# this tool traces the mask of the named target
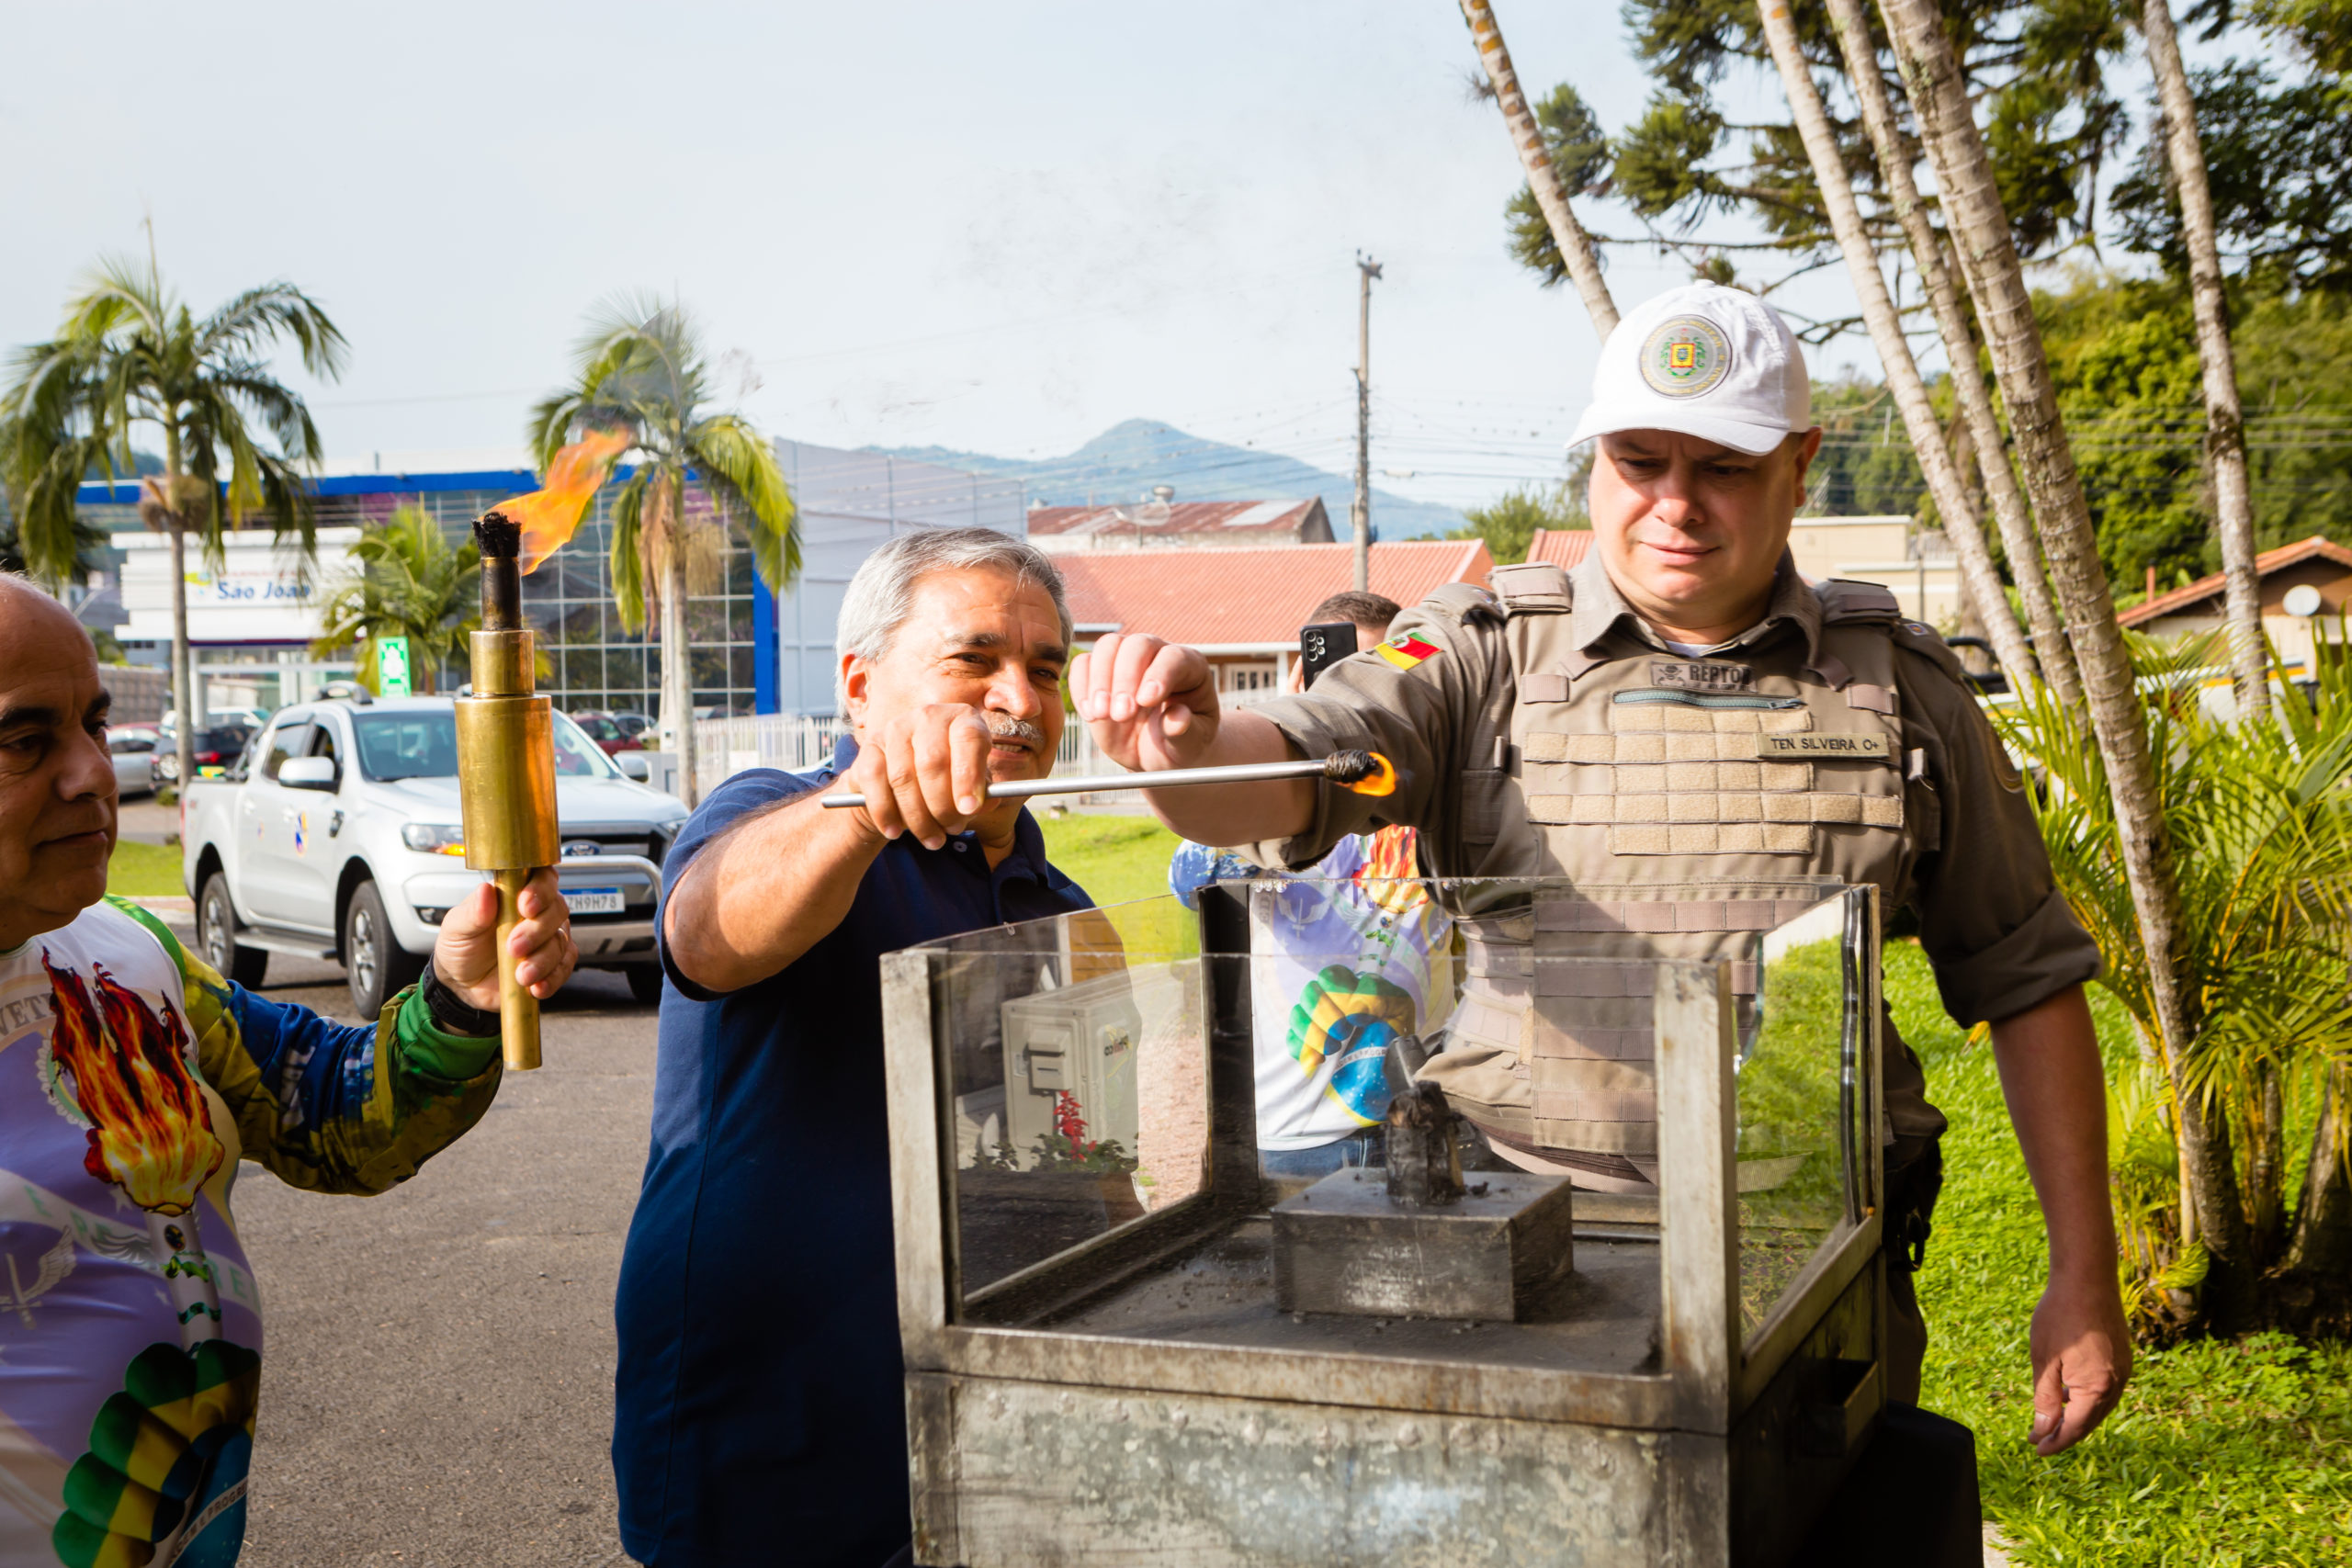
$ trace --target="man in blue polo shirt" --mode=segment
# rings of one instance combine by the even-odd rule
[[[660,933],[665,972],[650,1153],[621,1269],[615,1455],[624,1545],[650,1568],[758,1563],[874,1568],[904,1562],[910,1534],[887,1139],[878,954],[955,933],[1091,907],[1086,894],[1047,863],[1039,828],[1019,801],[989,802],[987,783],[1049,773],[1064,721],[1059,685],[1071,635],[1059,572],[1028,544],[983,529],[902,535],[869,558],[848,587],[838,626],[842,695],[854,728],[828,766],[798,775],[757,769],[728,780],[698,809],[667,858]],[[836,778],[868,797],[865,809],[824,811],[813,796]]]

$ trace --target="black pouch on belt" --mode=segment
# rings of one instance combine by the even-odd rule
[[[1932,1215],[1944,1178],[1939,1138],[1899,1138],[1889,1151],[1889,1166],[1885,1174],[1885,1224],[1883,1235],[1883,1247],[1895,1266],[1915,1272],[1922,1266],[1932,1230]]]

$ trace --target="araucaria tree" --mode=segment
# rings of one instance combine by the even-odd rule
[[[375,690],[378,639],[392,637],[408,639],[413,692],[421,696],[436,693],[439,667],[460,662],[467,652],[469,634],[478,626],[479,555],[453,546],[435,521],[420,505],[399,506],[384,523],[366,531],[349,551],[350,574],[329,586],[321,612],[322,632],[312,646],[313,656],[325,657],[356,642],[360,679]]]
[[[171,541],[174,676],[180,778],[193,778],[193,669],[187,639],[186,546],[191,533],[216,565],[221,558],[224,527],[242,526],[247,513],[264,513],[280,543],[292,535],[306,558],[313,550],[313,504],[301,471],[321,457],[318,434],[303,399],[276,378],[268,360],[280,339],[290,339],[312,376],[338,378],[345,364],[345,340],[318,303],[288,282],[274,282],[242,293],[200,320],[164,287],[154,268],[114,259],[102,264],[71,302],[56,339],[16,350],[0,405],[0,462],[19,522],[22,550],[35,576],[59,579],[73,569],[77,487],[94,471],[109,479],[136,472],[133,436],[142,431],[162,446],[163,470],[140,479],[139,515]],[[256,438],[257,428],[275,441],[275,451]]]
[[[676,302],[622,299],[599,307],[576,348],[574,385],[543,400],[534,412],[528,434],[543,470],[563,447],[592,431],[618,432],[629,439],[619,460],[635,466],[613,502],[609,561],[614,597],[625,626],[642,628],[650,609],[660,625],[660,711],[657,717],[662,748],[678,756],[683,792],[690,805],[697,795],[693,742],[693,683],[685,604],[693,562],[718,562],[731,527],[742,529],[760,579],[777,592],[797,576],[801,561],[797,509],[770,442],[739,413],[712,409],[712,374],[696,323]],[[690,482],[708,499],[698,506]]]

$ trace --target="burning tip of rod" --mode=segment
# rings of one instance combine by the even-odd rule
[[[1327,761],[1325,776],[1357,794],[1373,796],[1384,796],[1394,793],[1397,778],[1392,764],[1382,753],[1358,750],[1343,750],[1333,754]]]
[[[521,551],[521,525],[499,511],[493,510],[485,513],[473,524],[473,531],[482,557],[486,558],[517,558]]]

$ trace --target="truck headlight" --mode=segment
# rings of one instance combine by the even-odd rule
[[[445,824],[409,823],[402,826],[401,840],[411,850],[461,857],[465,852],[464,830],[461,825]]]

